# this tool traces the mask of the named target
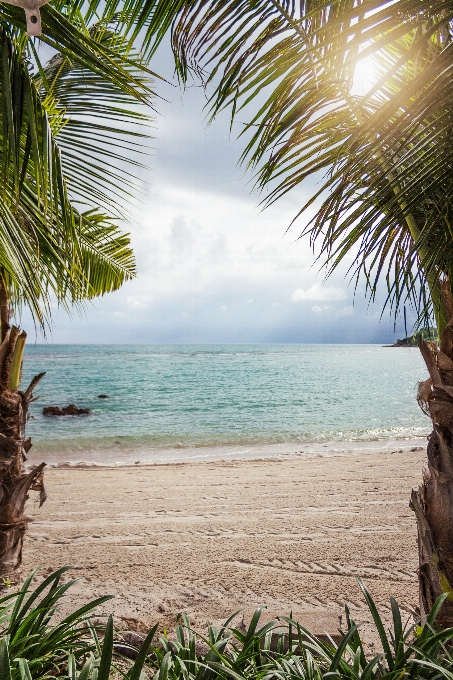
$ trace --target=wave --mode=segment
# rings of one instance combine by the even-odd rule
[[[376,429],[365,431],[335,432],[331,431],[315,435],[311,434],[292,434],[266,436],[246,435],[242,433],[235,437],[230,434],[220,437],[205,439],[184,438],[171,436],[153,435],[134,436],[128,435],[117,435],[109,437],[85,437],[70,438],[62,436],[51,439],[34,439],[34,448],[50,450],[62,449],[71,450],[86,450],[116,446],[120,448],[150,448],[154,449],[177,448],[202,448],[220,446],[268,445],[290,443],[308,444],[312,443],[337,442],[357,442],[396,440],[417,437],[424,437],[428,435],[428,429],[421,427],[406,428]]]

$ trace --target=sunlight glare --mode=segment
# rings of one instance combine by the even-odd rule
[[[370,56],[364,58],[357,62],[354,75],[353,83],[351,89],[351,94],[361,96],[365,96],[373,86],[379,80],[379,74],[375,64],[373,58]]]

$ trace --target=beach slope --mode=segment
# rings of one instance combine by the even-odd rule
[[[140,630],[159,620],[167,628],[173,625],[179,612],[184,611],[200,629],[207,620],[220,621],[239,608],[245,610],[246,618],[257,605],[268,605],[268,616],[292,614],[316,631],[335,628],[346,601],[357,620],[369,620],[356,578],[365,580],[378,604],[386,607],[391,594],[407,609],[417,604],[417,553],[415,520],[408,506],[411,488],[419,483],[425,453],[420,450],[373,455],[354,455],[317,458],[290,457],[275,459],[110,468],[48,469],[46,476],[49,498],[40,510],[30,504],[29,513],[35,517],[26,540],[24,572],[40,564],[46,573],[63,565],[74,565],[73,575],[81,578],[68,599],[68,608],[89,598],[109,593],[117,597],[102,610],[111,611],[131,629]]]

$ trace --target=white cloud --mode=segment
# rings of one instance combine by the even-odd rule
[[[345,316],[351,316],[354,314],[354,310],[353,306],[348,306],[339,310],[336,314],[336,316],[342,317]]]
[[[312,311],[317,313],[325,311],[329,309],[331,307],[324,305],[314,305],[311,309]]]
[[[222,305],[221,309],[224,310],[228,309],[227,308],[227,306],[226,305]]]
[[[281,306],[280,303],[276,302],[275,302],[270,306],[274,307]]]
[[[343,289],[335,286],[322,286],[319,284],[315,283],[306,290],[299,288],[292,294],[291,299],[294,302],[298,302],[307,300],[312,301],[337,301],[346,299],[347,295]]]
[[[289,256],[283,261],[278,262],[275,266],[275,270],[283,271],[290,270],[308,270],[312,262],[312,256],[310,252],[302,254],[297,258],[290,258]]]
[[[184,216],[178,215],[173,218],[170,228],[169,240],[169,244],[173,252],[177,255],[183,255],[190,252],[194,246],[195,236],[193,231]]]
[[[300,231],[316,210],[316,204],[287,235],[286,229],[301,206],[317,188],[317,177],[312,178],[262,213],[258,207],[258,197],[252,193],[236,163],[242,148],[230,140],[228,113],[207,129],[203,123],[205,98],[202,88],[190,88],[183,95],[169,85],[156,83],[163,98],[160,103],[155,155],[149,159],[149,169],[140,174],[147,191],[131,227],[131,237],[137,259],[138,278],[128,282],[118,291],[95,300],[81,320],[75,314],[70,322],[61,310],[52,338],[54,342],[330,342],[340,339],[338,333],[341,326],[341,341],[369,339],[372,328],[387,342],[393,337],[392,321],[385,322],[385,335],[378,317],[366,318],[366,301],[356,303],[353,316],[344,276],[350,263],[345,263],[323,287],[311,268],[318,251],[313,252],[307,239],[296,239]],[[313,306],[321,308],[331,304],[330,312],[306,313]],[[173,57],[168,47],[168,74],[171,82]],[[346,319],[340,325],[334,313],[338,311]],[[292,300],[300,306],[286,304],[294,290]],[[276,301],[282,299],[282,310],[277,309]]]
[[[132,296],[128,296],[127,300],[127,304],[130,306],[135,307],[146,307],[146,304],[141,300],[136,297]]]

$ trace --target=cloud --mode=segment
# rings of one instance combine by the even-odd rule
[[[317,313],[325,311],[329,309],[331,307],[324,305],[315,305],[311,308],[312,310],[312,311]]]
[[[127,304],[130,306],[135,307],[139,307],[143,308],[147,306],[146,305],[144,301],[137,298],[138,297],[132,296],[128,296],[127,299]]]
[[[280,303],[276,302],[275,302],[270,306],[274,307],[281,306]]]
[[[347,316],[351,316],[354,314],[354,310],[353,306],[346,306],[348,307],[344,307],[337,312],[336,316],[340,317]]]
[[[347,295],[343,289],[332,285],[330,286],[323,286],[315,283],[306,290],[300,288],[294,291],[291,297],[292,302],[309,301],[337,301],[346,299]]]
[[[192,230],[184,216],[179,215],[174,217],[170,225],[169,244],[173,253],[177,255],[183,255],[189,253],[193,248],[195,241],[193,230]]]
[[[308,239],[296,239],[303,225],[293,227],[287,235],[287,228],[300,207],[318,187],[315,176],[263,212],[258,207],[259,198],[253,193],[237,163],[242,147],[229,132],[229,111],[208,128],[204,122],[205,95],[202,88],[190,88],[182,95],[179,89],[160,81],[156,86],[162,98],[155,103],[158,109],[153,156],[149,158],[149,168],[139,172],[146,192],[131,224],[131,237],[137,260],[137,278],[128,282],[119,290],[93,301],[82,317],[74,315],[69,319],[62,310],[55,309],[53,332],[50,338],[53,342],[159,343],[165,342],[390,342],[394,336],[393,319],[379,321],[380,300],[386,298],[385,284],[376,305],[374,318],[364,296],[357,295],[355,307],[348,307],[350,295],[346,295],[344,277],[350,263],[344,263],[324,287],[316,283],[311,265],[318,252],[313,253]],[[153,67],[171,81],[174,61],[168,43]],[[34,328],[29,316],[20,321],[22,326]],[[315,204],[302,220],[308,222],[316,210]],[[303,304],[287,305],[293,291],[292,300]],[[321,311],[306,313],[313,306]],[[328,315],[323,308],[332,305]],[[283,300],[280,309],[276,300]]]
[[[224,310],[228,309],[227,308],[227,306],[226,305],[222,305],[221,309]]]
[[[279,262],[275,266],[275,270],[281,271],[292,270],[308,270],[311,263],[311,252],[305,253],[297,258],[287,258],[287,261]]]

